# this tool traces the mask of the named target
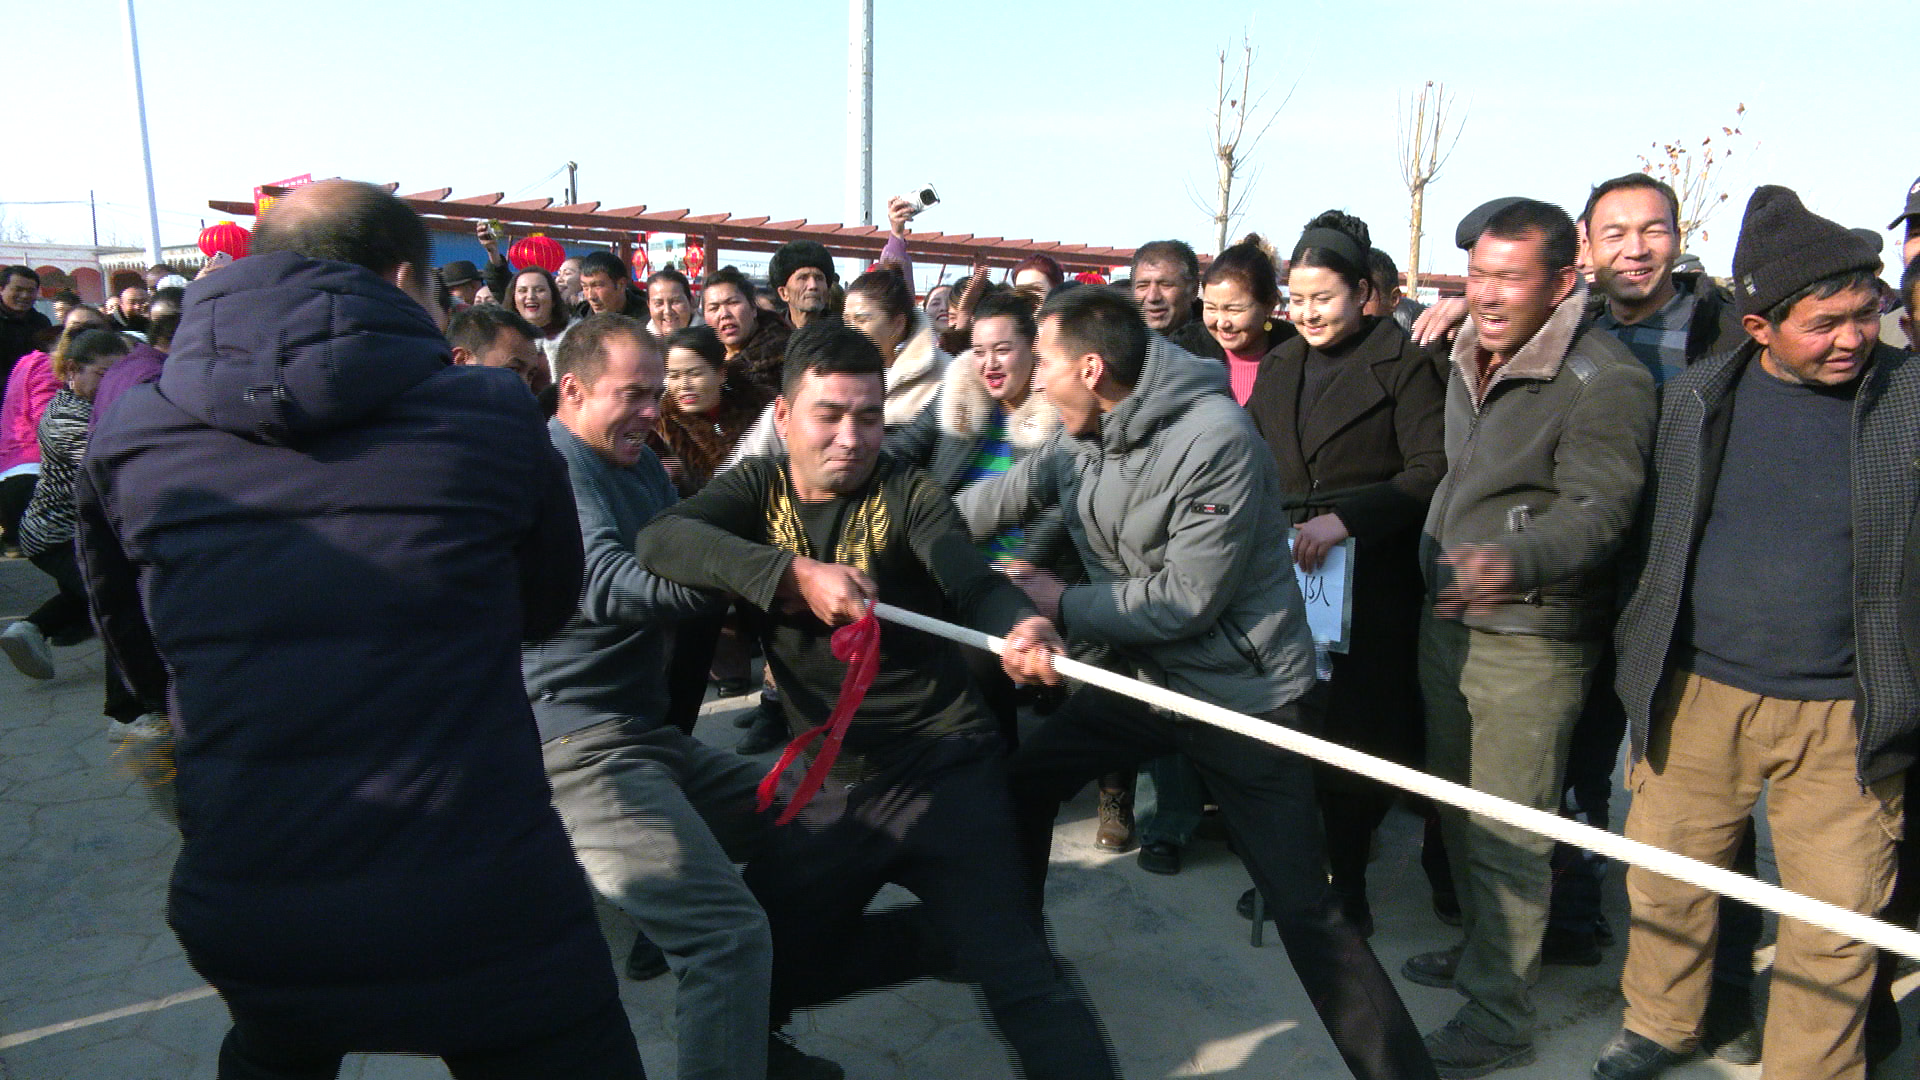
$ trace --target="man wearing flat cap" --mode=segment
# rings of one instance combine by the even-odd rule
[[[1666,384],[1644,514],[1633,545],[1641,568],[1617,632],[1618,690],[1631,724],[1629,837],[1726,867],[1763,790],[1782,886],[1855,911],[1876,914],[1888,902],[1902,817],[1902,784],[1920,736],[1920,599],[1908,585],[1919,573],[1920,359],[1881,343],[1877,255],[1856,234],[1810,212],[1786,187],[1762,186],[1747,207],[1734,259],[1733,291],[1748,341],[1691,366]],[[1593,1071],[1600,1080],[1653,1077],[1695,1052],[1710,983],[1717,911],[1713,893],[1635,868],[1626,877],[1633,922],[1622,984],[1627,1003],[1622,1032],[1604,1049]],[[1875,949],[1797,921],[1782,919],[1763,1041],[1767,1074],[1806,1080],[1864,1076],[1863,1027]]]
[[[1574,268],[1579,243],[1573,220],[1560,206],[1514,198],[1469,214],[1470,247],[1467,301],[1472,316],[1453,343],[1445,409],[1446,475],[1431,501],[1420,548],[1432,604],[1420,627],[1419,674],[1426,707],[1428,768],[1438,775],[1550,813],[1559,809],[1573,730],[1611,627],[1614,561],[1638,504],[1656,414],[1652,374],[1618,341],[1586,319],[1587,293]],[[1414,982],[1457,989],[1467,1000],[1450,1022],[1426,1036],[1426,1046],[1442,1078],[1475,1077],[1532,1061],[1538,1021],[1530,995],[1542,961],[1549,906],[1551,840],[1444,807],[1441,818],[1464,919],[1461,946],[1411,957],[1402,972]]]

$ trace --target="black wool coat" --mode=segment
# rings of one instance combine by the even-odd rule
[[[1445,388],[1432,361],[1391,318],[1369,318],[1312,412],[1301,417],[1299,404],[1309,345],[1303,337],[1292,336],[1265,355],[1246,408],[1273,453],[1294,525],[1326,512],[1336,513],[1356,541],[1350,651],[1335,655],[1327,714],[1327,737],[1346,745],[1406,763],[1418,763],[1422,748],[1423,712],[1416,675],[1418,624],[1425,590],[1419,563],[1419,538],[1429,502],[1445,470],[1443,415]]]

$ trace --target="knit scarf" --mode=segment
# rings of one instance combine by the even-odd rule
[[[877,674],[879,653],[879,624],[870,607],[862,618],[833,632],[831,640],[833,655],[849,665],[837,700],[828,720],[793,739],[757,789],[757,809],[762,813],[771,806],[781,776],[817,738],[822,745],[775,824],[786,826],[819,790],[839,754],[852,718]],[[878,482],[866,496],[851,510],[835,546],[832,561],[871,574],[875,556],[888,539],[892,524]],[[768,535],[772,545],[804,558],[813,558],[812,548],[793,503],[787,466],[782,464],[768,502]]]

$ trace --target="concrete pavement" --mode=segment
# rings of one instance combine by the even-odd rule
[[[59,678],[41,684],[0,663],[0,1080],[169,1080],[211,1077],[227,1013],[185,961],[163,919],[164,894],[177,839],[148,808],[136,784],[110,759],[100,707],[100,648],[91,644],[56,650]],[[1347,1075],[1270,931],[1265,948],[1255,949],[1232,905],[1249,879],[1219,842],[1196,842],[1180,876],[1158,877],[1140,872],[1132,856],[1106,856],[1092,847],[1092,797],[1082,794],[1058,823],[1048,904],[1059,951],[1077,967],[1108,1027],[1128,1077],[1338,1078]],[[852,1080],[1005,1078],[1013,1071],[966,988],[927,982],[802,1015],[793,1029],[804,1049],[842,1062]],[[1598,968],[1547,968],[1538,991],[1543,1023],[1537,1064],[1497,1074],[1515,1080],[1567,1080],[1587,1075],[1593,1055],[1619,1025],[1618,969],[1624,946],[1615,945]],[[1432,916],[1417,858],[1418,820],[1397,812],[1383,834],[1372,873],[1377,953],[1392,972],[1410,955],[1452,943],[1454,933]],[[671,977],[623,984],[623,996],[651,1076],[674,1076]],[[23,560],[0,561],[0,615],[20,616],[52,590],[46,578]],[[351,1058],[341,1075],[351,1078],[445,1077],[437,1061],[392,1057]],[[1459,1000],[1452,994],[1394,978],[1422,1030],[1447,1020]],[[700,737],[728,745],[740,735],[729,721],[738,703],[716,703],[701,724]],[[1759,1076],[1759,1071],[1703,1061],[1672,1072],[1676,1080]],[[623,957],[633,931],[621,915],[603,906],[602,917],[615,957]],[[1912,1036],[1880,1076],[1916,1076]],[[1627,925],[1617,873],[1609,891],[1609,915],[1617,929]],[[1911,976],[1903,984],[1908,1032],[1920,1011]]]

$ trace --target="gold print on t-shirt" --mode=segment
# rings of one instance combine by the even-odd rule
[[[850,513],[841,530],[832,561],[871,574],[875,555],[889,542],[891,520],[878,483]],[[784,464],[779,469],[778,482],[770,486],[767,516],[768,537],[771,545],[804,558],[815,558],[793,501],[791,483]]]

